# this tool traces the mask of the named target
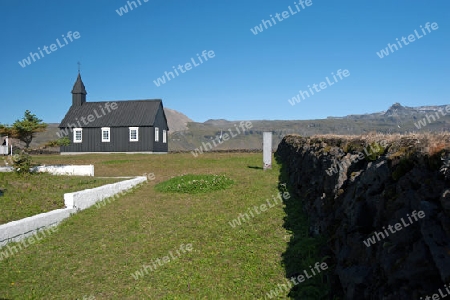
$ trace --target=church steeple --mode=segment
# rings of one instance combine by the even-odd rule
[[[87,93],[85,89],[85,87],[82,81],[80,73],[78,73],[78,76],[71,93],[72,93],[72,106],[79,106],[83,105],[86,101],[86,97]]]

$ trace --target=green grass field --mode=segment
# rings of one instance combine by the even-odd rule
[[[1,224],[57,209],[65,207],[64,202],[64,193],[74,192],[120,181],[119,179],[113,179],[86,177],[68,176],[53,176],[45,173],[27,174],[21,175],[14,173],[0,173],[0,189],[3,195],[0,198],[0,224]]]
[[[280,166],[275,163],[272,170],[262,171],[262,153],[208,153],[195,158],[190,154],[146,155],[124,155],[36,156],[35,162],[51,164],[94,164],[96,176],[133,176],[153,173],[155,179],[100,208],[94,206],[75,215],[63,222],[56,232],[12,255],[0,261],[0,299],[265,299],[267,293],[286,282],[287,267],[283,264],[288,256],[302,256],[300,249],[296,255],[287,251],[291,233],[285,229],[285,205],[278,204],[234,227],[229,224],[241,214],[248,212],[250,208],[261,205],[279,193]],[[201,174],[224,175],[233,180],[233,184],[227,189],[194,194],[157,192],[154,188],[156,184],[184,174]],[[307,227],[303,220],[297,220],[293,227],[302,225],[305,232]],[[288,299],[286,291],[272,299]],[[309,254],[304,263],[308,264],[316,259]],[[296,239],[301,241],[302,236],[296,234]],[[147,264],[147,274],[142,267]]]

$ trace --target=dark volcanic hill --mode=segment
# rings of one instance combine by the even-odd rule
[[[349,119],[379,119],[388,117],[403,118],[411,118],[423,116],[427,114],[431,114],[441,110],[445,112],[446,105],[436,106],[429,106],[411,107],[403,106],[399,103],[395,103],[386,111],[368,114],[354,115],[349,115],[342,118]],[[328,118],[333,118],[332,116]]]

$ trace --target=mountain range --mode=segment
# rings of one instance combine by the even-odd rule
[[[395,103],[385,111],[358,115],[349,115],[341,117],[329,117],[325,119],[303,120],[243,120],[250,126],[243,132],[241,121],[230,121],[222,119],[211,119],[202,123],[195,122],[185,115],[173,109],[165,108],[165,113],[168,120],[169,130],[169,151],[190,151],[203,146],[203,150],[262,149],[262,132],[267,131],[273,132],[273,148],[275,149],[281,140],[286,134],[295,133],[304,136],[309,136],[319,134],[336,134],[355,135],[366,134],[370,132],[393,133],[406,133],[428,131],[435,132],[450,131],[450,105],[410,107]],[[58,124],[49,124],[47,131],[37,135],[31,146],[36,147],[42,146],[45,142],[57,138],[56,133]],[[226,133],[230,136],[228,140],[222,139]]]

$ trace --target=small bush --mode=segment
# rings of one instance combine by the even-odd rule
[[[50,141],[45,144],[45,147],[55,147],[66,146],[70,145],[71,141],[70,140],[67,136],[63,136],[65,137],[59,138],[60,139]]]
[[[172,192],[193,194],[225,189],[232,185],[234,183],[232,179],[229,178],[224,175],[197,175],[190,174],[186,175],[175,177],[167,181],[160,183],[155,186],[155,190],[162,192]]]
[[[325,146],[323,149],[323,151],[327,153],[331,151],[332,147],[330,146]]]
[[[360,143],[359,141],[349,141],[345,143],[346,144],[342,146],[342,150],[346,153],[362,152],[363,151],[363,147]]]
[[[15,172],[20,174],[31,173],[30,168],[33,167],[32,157],[24,151],[23,150],[20,152],[15,154],[11,157],[6,157],[5,161],[7,165],[11,165],[14,169]]]
[[[385,147],[383,147],[380,143],[374,142],[373,142],[367,147],[366,147],[369,154],[366,158],[369,161],[375,161],[379,156],[383,155],[385,151]]]

